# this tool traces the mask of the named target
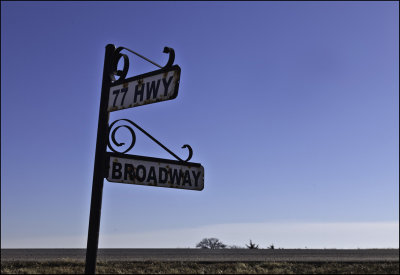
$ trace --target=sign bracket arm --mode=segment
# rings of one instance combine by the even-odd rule
[[[192,158],[193,152],[193,151],[190,145],[186,144],[181,147],[182,148],[187,148],[189,152],[189,157],[185,160],[182,159],[174,153],[164,145],[152,136],[146,131],[134,122],[128,119],[119,119],[110,124],[109,128],[109,132],[110,132],[112,128],[117,122],[124,121],[128,122],[143,133],[153,141],[178,160],[182,162],[187,162]],[[128,129],[131,134],[132,138],[132,142],[128,149],[121,153],[125,153],[132,149],[136,140],[136,138],[133,130],[130,126],[126,125],[122,125],[124,126],[119,126],[114,129],[111,134],[111,139],[113,143],[117,146],[121,146],[125,144],[126,143],[117,143],[115,138],[115,134],[117,130],[121,127],[129,128]],[[108,146],[113,152],[118,153],[112,146],[109,139],[109,141]]]

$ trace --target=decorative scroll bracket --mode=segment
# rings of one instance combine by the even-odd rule
[[[183,162],[187,162],[192,158],[193,152],[193,151],[190,145],[186,144],[181,147],[182,149],[187,148],[189,152],[189,154],[186,160],[182,159],[170,150],[160,142],[138,125],[132,121],[128,119],[119,119],[110,124],[108,131],[109,133],[108,146],[110,150],[116,153],[125,153],[129,151],[134,147],[136,140],[136,136],[134,130],[128,125],[123,124],[125,125],[118,126],[111,132],[111,131],[114,125],[118,122],[123,121],[127,122],[132,125],[143,133],[147,136],[153,141],[178,160]],[[119,152],[115,150],[112,144],[114,144],[118,147],[125,145],[125,143],[120,143],[116,141],[115,136],[116,133],[118,129],[122,128],[122,127],[126,128],[130,131],[132,139],[131,143],[128,148],[124,151],[123,152]]]
[[[121,53],[122,49],[128,51],[153,64],[161,69],[169,68],[173,65],[175,58],[175,53],[173,48],[168,47],[164,47],[163,53],[169,54],[169,58],[167,63],[165,66],[161,66],[153,61],[134,51],[125,47],[118,47],[115,51],[112,58],[110,66],[110,78],[113,84],[117,84],[121,82],[126,78],[129,68],[129,59],[127,55]],[[118,70],[118,63],[122,57],[124,61],[122,70]],[[114,76],[119,76],[118,80]]]

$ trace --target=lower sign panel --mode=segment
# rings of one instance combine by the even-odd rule
[[[108,153],[108,173],[106,179],[111,182],[115,182],[131,184],[154,186],[160,187],[175,188],[201,191],[204,187],[204,168],[199,163],[181,162],[172,160],[132,155],[128,155],[113,153]]]

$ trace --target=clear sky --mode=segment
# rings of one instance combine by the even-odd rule
[[[86,247],[98,115],[105,46],[109,43],[130,48],[163,65],[169,58],[162,51],[165,45],[175,49],[176,62],[182,69],[178,97],[173,100],[112,112],[109,119],[127,118],[133,120],[183,158],[188,154],[181,146],[189,143],[195,152],[191,161],[201,163],[205,169],[205,186],[202,192],[104,182],[104,187],[99,247],[194,247],[203,237],[216,237],[229,245],[244,246],[250,239],[261,246],[325,248],[399,247],[399,2],[74,2],[47,2],[1,2],[1,247]],[[130,153],[155,157],[170,158],[162,149],[137,131],[137,144]],[[128,53],[131,65],[128,76],[155,70],[154,66]]]

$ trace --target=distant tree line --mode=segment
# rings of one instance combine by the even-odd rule
[[[196,246],[196,248],[207,249],[223,249],[227,248],[232,249],[241,249],[246,247],[235,246],[237,245],[235,245],[229,246],[223,243],[217,238],[203,238]],[[259,245],[254,243],[250,240],[249,244],[245,244],[248,249],[259,249]],[[271,245],[266,248],[268,249],[275,249],[275,248],[274,244],[271,244]]]

